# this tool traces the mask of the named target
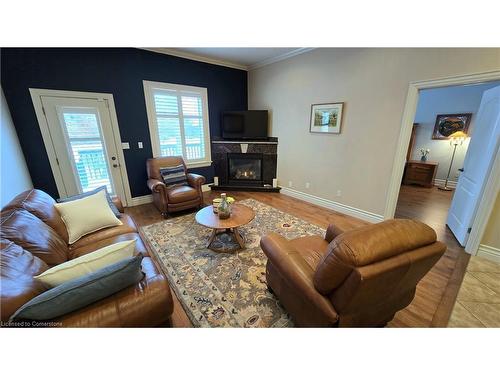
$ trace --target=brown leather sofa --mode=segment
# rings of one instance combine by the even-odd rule
[[[186,173],[189,186],[180,186],[171,188],[167,188],[162,179],[160,172],[160,168],[177,166],[182,164],[187,172],[185,163],[182,157],[173,156],[171,157],[165,157],[151,158],[147,160],[147,169],[148,179],[147,184],[153,195],[153,202],[164,217],[171,212],[175,212],[201,206],[203,205],[203,199],[202,186],[205,182],[205,177],[194,173]]]
[[[42,191],[34,189],[21,193],[2,209],[0,221],[0,241],[1,257],[0,274],[1,278],[0,289],[1,298],[0,309],[2,322],[6,322],[17,309],[32,298],[45,291],[46,287],[32,277],[56,265],[96,250],[102,247],[121,241],[136,239],[137,252],[143,253],[142,269],[145,276],[139,283],[81,309],[53,320],[62,327],[149,327],[169,325],[173,307],[172,295],[166,277],[158,270],[138,234],[136,226],[131,217],[123,213],[123,206],[119,200],[115,200],[115,204],[122,214],[120,219],[124,225],[103,229],[83,237],[72,245],[68,245],[68,236],[65,225],[54,206],[54,200],[47,194]]]
[[[298,238],[290,241],[273,232],[261,239],[261,246],[268,257],[266,275],[268,287],[278,298],[298,326],[309,327],[376,327],[385,326],[393,317],[395,313],[410,304],[414,297],[417,284],[445,252],[446,247],[443,243],[436,241],[436,234],[432,228],[418,221],[397,219],[345,231],[332,225],[328,228],[324,239],[320,236],[310,236]]]

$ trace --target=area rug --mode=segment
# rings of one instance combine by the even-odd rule
[[[170,286],[175,293],[195,327],[289,327],[293,325],[292,321],[277,299],[267,289],[265,273],[266,257],[259,245],[260,237],[270,232],[276,232],[289,239],[310,235],[324,235],[325,231],[319,227],[276,209],[253,199],[247,199],[237,202],[252,208],[256,214],[254,220],[245,226],[240,227],[240,232],[244,237],[246,246],[245,250],[235,250],[236,244],[232,235],[224,234],[219,235],[212,245],[228,252],[224,253],[209,250],[205,246],[211,230],[196,223],[194,213],[173,218],[141,228],[142,235],[159,262],[170,282]]]

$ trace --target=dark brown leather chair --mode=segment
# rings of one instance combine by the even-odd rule
[[[161,168],[177,166],[182,164],[187,172],[186,166],[182,157],[165,157],[151,158],[147,160],[147,169],[148,179],[147,184],[153,195],[153,202],[164,217],[169,213],[202,206],[203,202],[202,186],[205,182],[205,177],[194,173],[186,173],[187,179],[189,186],[182,186],[167,188],[162,179],[160,172]]]
[[[436,234],[432,228],[418,221],[397,219],[344,231],[330,224],[324,240],[321,236],[310,236],[298,238],[290,241],[273,232],[261,239],[261,247],[268,257],[266,275],[268,287],[278,298],[298,326],[309,327],[376,327],[385,326],[393,317],[395,313],[409,305],[414,297],[417,284],[441,257],[447,248],[443,243],[436,241]]]
[[[52,321],[63,327],[156,327],[170,324],[170,317],[173,311],[173,301],[169,285],[165,276],[158,269],[137,232],[136,226],[132,218],[123,212],[123,206],[119,200],[115,198],[114,203],[122,214],[120,218],[123,225],[103,229],[85,236],[73,244],[68,246],[68,234],[64,223],[54,206],[55,201],[47,194],[42,191],[34,189],[21,193],[2,209],[0,215],[0,304],[1,321],[5,323],[16,310],[31,299],[48,289],[45,285],[33,278],[51,267],[117,242],[136,239],[136,252],[143,254],[142,269],[145,276],[140,282],[83,308],[56,318]]]

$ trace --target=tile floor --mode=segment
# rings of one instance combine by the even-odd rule
[[[448,324],[449,327],[500,327],[500,263],[496,263],[473,255],[470,259],[451,317]]]

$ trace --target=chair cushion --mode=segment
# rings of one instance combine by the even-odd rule
[[[33,276],[42,272],[48,269],[47,264],[21,247],[10,241],[5,239],[0,239],[0,303],[1,321],[5,322],[22,305],[41,293],[48,289],[43,283],[34,279]]]
[[[68,243],[73,244],[83,236],[101,229],[123,224],[114,214],[110,208],[106,198],[106,191],[100,191],[87,197],[76,200],[63,203],[56,203],[55,206],[59,212],[67,228],[69,240]]]
[[[95,245],[95,243],[104,239],[115,237],[124,234],[137,232],[137,228],[134,221],[130,216],[126,214],[122,214],[119,220],[123,223],[120,225],[102,229],[84,236],[74,243],[69,246],[70,251],[74,250],[74,249],[90,245]],[[98,249],[95,246],[94,249]]]
[[[72,201],[86,197],[90,196],[99,192],[100,191],[105,191],[106,198],[109,206],[117,218],[120,218],[121,214],[117,207],[116,206],[113,201],[107,190],[106,186],[101,186],[91,191],[75,195],[69,197],[63,198],[58,199],[57,202],[62,203]]]
[[[180,203],[198,199],[199,198],[198,191],[190,186],[178,186],[167,190],[168,202],[171,203]]]
[[[432,228],[420,222],[407,219],[394,219],[375,224],[365,226],[345,232],[336,237],[329,245],[325,255],[318,266],[314,279],[314,286],[323,294],[329,294],[343,282],[354,268],[365,266],[436,242],[436,234]]]
[[[314,272],[321,261],[328,248],[328,243],[323,237],[319,236],[307,236],[294,239],[288,242],[298,251],[303,258]]]
[[[65,262],[68,258],[68,248],[65,242],[51,227],[47,225],[37,217],[24,209],[15,209],[9,212],[2,211],[0,231],[2,237],[11,241],[20,246],[42,260],[50,266],[59,264]]]
[[[144,276],[141,270],[142,255],[125,259],[96,271],[72,280],[48,290],[34,298],[20,308],[9,320],[47,320],[55,318],[79,309],[99,300],[111,295],[133,284],[137,284]]]
[[[51,268],[34,278],[52,287],[57,286],[74,279],[78,278],[127,258],[132,257],[135,251],[135,244],[136,240],[131,240],[127,241],[119,242],[104,247],[92,252],[73,259]]]
[[[181,164],[176,166],[160,168],[160,173],[165,184],[167,188],[172,188],[178,186],[188,186],[186,172],[184,165]]]

